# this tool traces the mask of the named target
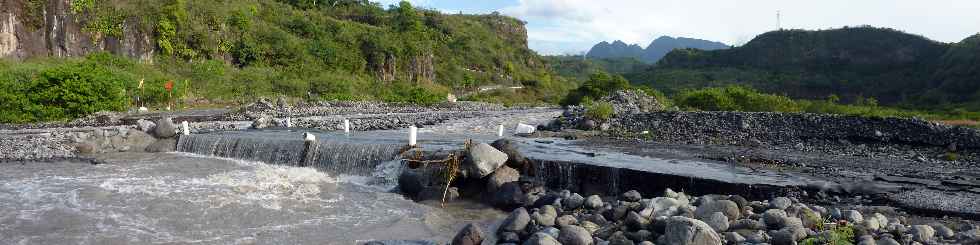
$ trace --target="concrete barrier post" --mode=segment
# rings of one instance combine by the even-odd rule
[[[409,129],[409,146],[415,146],[417,142],[417,136],[418,128],[415,126],[411,126]]]
[[[503,137],[504,135],[504,127],[501,123],[498,127],[497,133],[498,137]]]
[[[350,125],[350,121],[347,119],[345,119],[344,122],[344,132],[349,135],[351,126]]]
[[[305,167],[313,165],[316,158],[316,153],[317,143],[315,135],[308,133],[304,133],[304,147],[301,161],[299,166]]]
[[[182,129],[182,130],[183,135],[188,135],[190,134],[189,129],[189,123],[186,121],[182,121],[181,125]]]
[[[287,117],[285,120],[285,123],[287,128],[291,128],[292,126],[291,117]]]

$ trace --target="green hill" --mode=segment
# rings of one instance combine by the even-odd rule
[[[8,92],[14,97],[0,95],[0,102],[40,103],[17,95],[46,89],[31,84],[50,83],[58,87],[61,81],[48,81],[39,74],[71,66],[105,69],[101,74],[118,81],[126,96],[133,96],[140,79],[147,82],[149,103],[161,103],[167,98],[161,86],[167,81],[176,80],[178,95],[189,101],[249,101],[261,96],[285,96],[307,99],[340,99],[405,101],[427,103],[441,100],[451,91],[462,93],[484,85],[525,85],[521,96],[480,97],[484,99],[512,102],[558,101],[570,85],[551,73],[541,57],[527,47],[527,35],[523,21],[497,14],[479,15],[447,14],[432,10],[417,9],[406,2],[388,7],[363,0],[77,0],[64,7],[61,1],[13,0],[3,2],[1,13],[10,13],[19,19],[15,34],[19,40],[50,39],[35,43],[22,42],[0,62],[0,90]],[[28,120],[71,117],[79,115],[43,116],[38,111],[19,110],[13,113],[31,115]],[[145,43],[151,46],[142,52],[126,52],[129,43]],[[78,37],[60,40],[52,25]],[[116,105],[80,111],[123,108]],[[103,89],[117,91],[114,84]],[[46,107],[69,106],[55,103]]]
[[[668,93],[675,93],[687,89],[735,84],[750,86],[768,92],[788,95],[795,98],[820,99],[835,93],[846,101],[860,101],[871,97],[884,104],[921,108],[944,108],[956,106],[969,106],[972,110],[980,109],[980,77],[977,73],[977,36],[956,44],[940,43],[923,37],[885,28],[858,27],[817,31],[781,30],[762,34],[743,46],[726,50],[706,51],[690,49],[671,52],[652,69],[627,75],[632,82],[649,84]]]

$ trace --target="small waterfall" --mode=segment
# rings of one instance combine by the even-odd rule
[[[177,151],[206,155],[256,161],[272,164],[294,166],[308,166],[332,175],[346,175],[370,177],[377,178],[367,183],[387,186],[396,183],[397,175],[403,167],[397,156],[400,146],[392,144],[363,144],[325,140],[316,141],[307,152],[306,144],[302,140],[271,137],[257,137],[244,134],[240,135],[216,134],[181,135],[177,145]]]

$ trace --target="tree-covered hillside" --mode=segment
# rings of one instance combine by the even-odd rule
[[[980,78],[975,60],[978,54],[976,36],[957,44],[940,43],[923,37],[885,28],[858,27],[818,31],[782,30],[762,34],[743,46],[727,50],[705,51],[690,49],[672,51],[655,66],[642,72],[626,75],[632,82],[648,84],[669,93],[675,93],[687,89],[735,84],[751,86],[768,92],[784,94],[797,98],[822,99],[831,94],[838,95],[846,101],[856,101],[871,98],[886,104],[920,108],[944,108],[967,105],[972,109],[980,109]]]
[[[121,89],[131,96],[142,78],[148,87],[159,88],[167,81],[175,81],[185,99],[203,101],[249,101],[261,96],[285,96],[308,99],[344,99],[431,102],[444,99],[448,91],[464,92],[485,84],[524,85],[519,102],[557,102],[571,86],[552,74],[539,56],[527,47],[526,30],[522,21],[497,14],[480,15],[444,14],[434,10],[418,9],[405,1],[397,6],[384,6],[364,0],[63,0],[10,0],[4,8],[26,23],[35,23],[33,30],[44,31],[48,15],[63,7],[68,7],[69,20],[77,22],[80,32],[91,38],[97,47],[109,40],[124,40],[134,31],[148,34],[154,53],[150,59],[141,61],[134,57],[114,57],[96,53],[97,58],[71,57],[40,57],[0,61],[0,87],[2,91],[30,93],[40,74],[67,66],[104,67],[111,76],[120,77]],[[149,102],[161,102],[165,97],[161,89],[153,89]],[[14,98],[31,104],[31,99]],[[38,114],[30,111],[20,111],[25,114]]]

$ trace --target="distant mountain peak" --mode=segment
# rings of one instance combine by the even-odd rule
[[[666,54],[675,49],[692,48],[707,50],[713,50],[730,48],[729,46],[723,43],[692,38],[680,37],[661,36],[652,41],[645,49],[636,44],[627,44],[620,40],[616,40],[611,43],[604,41],[597,44],[587,53],[586,57],[597,58],[636,58],[646,63],[655,63],[665,56]]]

